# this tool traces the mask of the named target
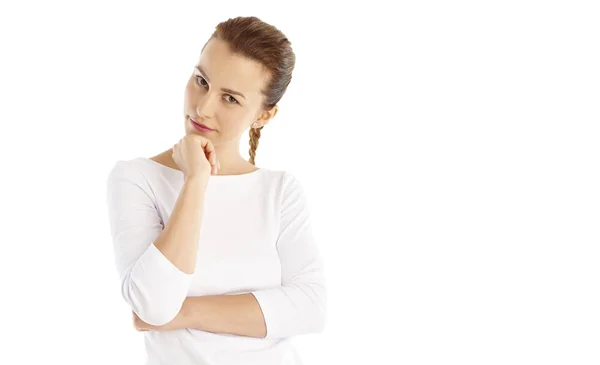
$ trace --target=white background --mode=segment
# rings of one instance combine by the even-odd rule
[[[143,335],[132,330],[129,311],[120,295],[107,223],[104,179],[116,159],[153,155],[172,146],[182,136],[183,90],[201,49],[218,22],[239,15],[255,15],[281,29],[290,39],[297,56],[296,73],[276,119],[264,130],[257,153],[257,166],[291,170],[304,182],[312,208],[315,228],[326,263],[330,297],[328,326],[322,334],[297,337],[295,342],[306,364],[600,364],[599,224],[600,14],[590,3],[575,1],[422,1],[384,5],[372,0],[355,5],[327,2],[188,1],[152,3],[144,1],[13,1],[0,5],[0,123],[2,224],[0,266],[2,282],[0,364],[143,364]]]

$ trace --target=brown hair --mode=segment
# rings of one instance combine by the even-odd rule
[[[218,24],[209,40],[213,38],[217,38],[228,43],[232,52],[261,63],[269,72],[266,88],[262,90],[264,97],[263,108],[267,110],[275,106],[283,96],[292,78],[292,74],[295,64],[295,55],[291,47],[291,43],[283,33],[275,27],[262,21],[256,17],[235,17]],[[249,162],[255,164],[256,151],[263,126],[250,129],[250,139]]]

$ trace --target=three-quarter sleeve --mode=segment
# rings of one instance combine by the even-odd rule
[[[260,306],[265,320],[267,330],[266,339],[283,338],[303,334],[322,332],[326,321],[326,288],[324,274],[324,264],[311,229],[309,208],[303,188],[295,176],[286,172],[284,178],[280,218],[279,233],[276,245],[281,265],[282,280],[281,286],[252,291]]]
[[[132,309],[143,321],[156,326],[164,325],[176,317],[187,295],[192,275],[184,273],[166,258],[154,244],[155,239],[159,236],[163,228],[163,223],[155,206],[151,189],[143,174],[133,166],[129,165],[125,162],[119,161],[109,173],[107,181],[107,199],[109,222],[113,244],[116,266],[121,283],[122,296]]]

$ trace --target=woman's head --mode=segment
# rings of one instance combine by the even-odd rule
[[[250,128],[250,162],[253,164],[260,131],[275,115],[278,109],[277,104],[284,94],[291,80],[296,59],[288,39],[279,30],[255,17],[238,17],[220,23],[202,50],[200,57],[186,86],[184,112],[186,133],[198,133],[207,137],[217,146],[231,145],[235,149],[239,148],[239,140],[245,129]],[[214,130],[204,131],[196,129],[190,118]]]

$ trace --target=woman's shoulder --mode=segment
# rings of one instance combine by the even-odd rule
[[[265,168],[263,167],[259,169],[263,176],[280,184],[285,185],[293,181],[297,181],[299,180],[296,173],[290,170],[283,169]]]
[[[265,176],[271,181],[273,185],[277,186],[278,190],[285,196],[299,192],[299,193],[303,193],[304,187],[302,182],[303,180],[300,174],[292,170],[284,169],[262,169]]]
[[[140,157],[134,157],[136,158],[122,159],[114,160],[108,172],[109,177],[118,176],[122,176],[126,175],[130,176],[139,173],[143,168]]]
[[[119,159],[113,162],[108,173],[108,180],[111,181],[115,179],[125,180],[129,180],[137,182],[143,182],[148,183],[149,181],[154,180],[156,176],[171,175],[175,176],[181,174],[181,171],[176,170],[161,164],[158,162],[146,157],[132,157],[134,158],[123,159]]]

